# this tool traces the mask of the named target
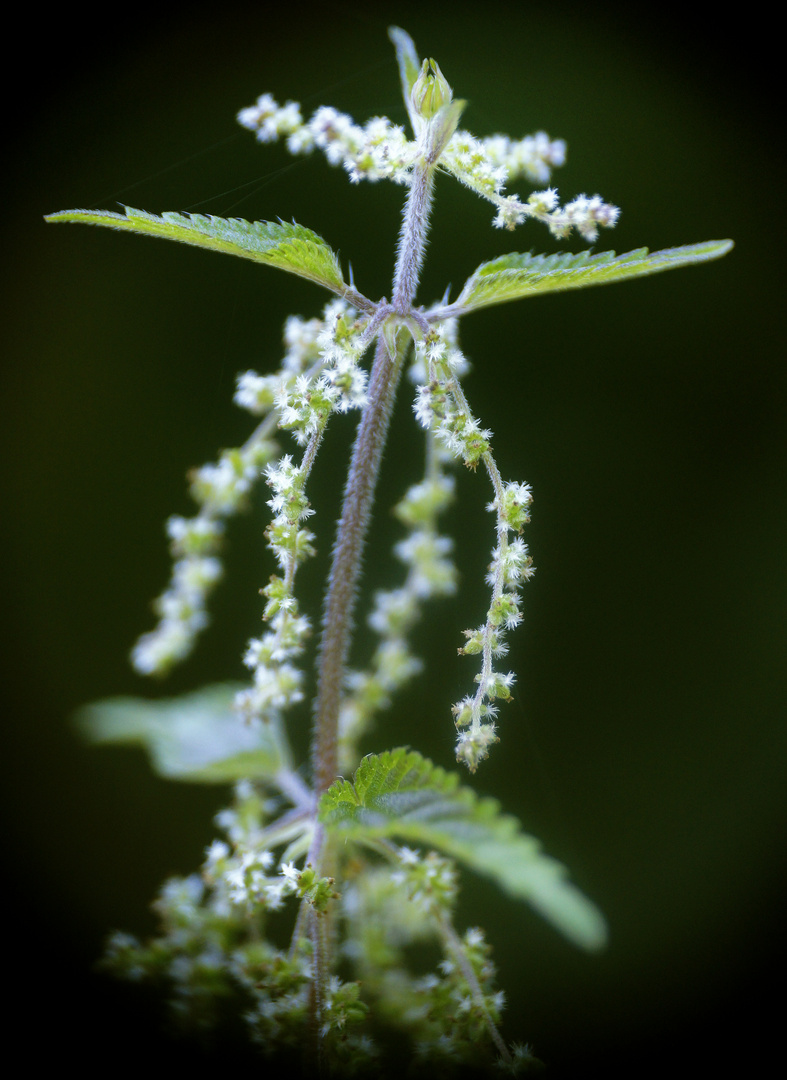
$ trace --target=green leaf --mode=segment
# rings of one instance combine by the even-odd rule
[[[567,880],[566,868],[541,852],[538,841],[522,832],[514,817],[502,814],[497,800],[478,797],[472,790],[459,785],[458,776],[444,771],[417,753],[401,748],[362,759],[353,781],[337,780],[320,800],[319,818],[329,830],[356,840],[390,838],[439,849],[478,872],[487,875],[513,897],[526,900],[572,942],[591,951],[606,944],[606,924],[598,908]]]
[[[388,30],[388,35],[395,48],[399,68],[403,99],[412,123],[415,129],[414,109],[411,97],[412,88],[420,73],[421,65],[414,43],[409,35],[399,27],[391,26]]]
[[[104,211],[69,210],[47,215],[47,222],[65,222],[91,224],[155,236],[234,255],[279,268],[315,282],[342,296],[347,289],[335,254],[322,238],[310,230],[294,223],[250,222],[241,219],[166,212],[160,216],[125,206],[125,214]]]
[[[579,254],[559,253],[551,255],[509,254],[479,266],[464,286],[457,300],[449,306],[453,314],[457,314],[535,294],[608,283],[648,275],[683,266],[697,264],[721,257],[733,248],[733,240],[721,240],[672,248],[649,254],[645,247],[617,257],[614,252],[605,252],[594,255],[584,252]]]
[[[289,750],[277,720],[254,726],[246,723],[232,707],[234,695],[240,687],[232,684],[216,684],[190,694],[171,699],[150,700],[128,697],[119,697],[92,703],[81,708],[75,717],[79,729],[89,741],[99,744],[111,743],[141,745],[149,753],[155,771],[169,779],[206,783],[224,783],[251,777],[272,777],[283,768],[289,768]]]
[[[442,106],[429,122],[429,145],[426,159],[431,163],[436,163],[448,143],[456,131],[461,115],[467,104],[465,100],[457,99]]]

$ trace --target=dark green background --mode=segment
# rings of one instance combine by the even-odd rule
[[[164,876],[196,869],[224,792],[155,780],[140,753],[85,748],[68,727],[75,706],[105,695],[154,692],[127,667],[128,647],[152,623],[148,604],[167,578],[163,519],[190,510],[182,474],[245,438],[249,419],[230,403],[236,371],[278,365],[284,315],[318,313],[323,297],[312,286],[245,262],[97,230],[44,227],[43,213],[78,206],[192,210],[260,219],[294,218],[326,237],[370,297],[387,293],[403,190],[390,184],[352,186],[318,156],[294,164],[280,147],[259,147],[232,119],[260,93],[343,108],[361,122],[377,113],[404,120],[387,23],[402,24],[469,103],[463,122],[474,134],[548,132],[569,141],[569,162],[554,178],[563,198],[598,192],[622,208],[620,224],[596,248],[662,247],[731,236],[738,246],[723,262],[632,283],[479,312],[464,323],[463,345],[475,368],[466,388],[477,414],[492,430],[503,476],[531,482],[537,498],[528,538],[539,572],[525,592],[526,625],[511,640],[518,695],[501,719],[501,744],[475,778],[478,790],[499,796],[601,905],[611,924],[611,946],[601,958],[580,955],[528,911],[468,879],[461,919],[486,926],[509,998],[505,1035],[532,1042],[555,1076],[747,1074],[776,1031],[771,972],[781,971],[785,855],[784,605],[785,360],[780,264],[782,175],[768,38],[659,10],[646,17],[617,6],[388,4],[268,11],[232,3],[170,15],[138,10],[87,26],[29,26],[27,76],[16,84],[7,174],[2,453],[7,633],[4,868],[19,914],[7,926],[14,956],[6,970],[22,1012],[42,1024],[39,1060],[148,1064],[154,1050],[193,1066],[190,1046],[158,1045],[158,1020],[144,1002],[89,973],[105,932],[116,926],[144,934],[153,924],[146,905]],[[454,655],[463,628],[478,623],[485,606],[484,567],[493,538],[482,474],[459,477],[461,509],[453,514],[463,592],[434,608],[418,639],[432,672],[401,697],[369,749],[407,742],[449,767],[453,756],[449,705],[469,689],[475,665]],[[259,622],[257,590],[271,571],[260,507],[229,531],[228,577],[216,600],[214,624],[191,661],[160,690],[168,694],[241,674],[238,653]],[[446,178],[439,180],[422,300],[459,287],[478,262],[509,250],[556,250],[545,229],[532,223],[509,235],[492,229],[493,208]],[[385,466],[366,582],[392,585],[390,505],[419,470],[420,439],[403,393]],[[335,519],[352,420],[336,421],[313,483],[318,529]],[[321,557],[303,572],[304,587],[318,597],[330,540],[322,532]],[[294,738],[305,746],[307,715],[300,716]]]

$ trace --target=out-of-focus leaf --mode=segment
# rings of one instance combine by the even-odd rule
[[[290,764],[289,750],[279,722],[274,718],[264,723],[249,724],[231,707],[239,685],[217,684],[177,698],[153,700],[128,697],[111,698],[83,706],[75,716],[78,727],[89,741],[99,744],[129,744],[143,746],[149,754],[155,771],[166,778],[203,783],[224,783],[246,778],[272,777]]]

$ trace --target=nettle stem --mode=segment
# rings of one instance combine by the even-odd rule
[[[396,342],[391,351],[381,326],[368,386],[367,403],[363,410],[352,453],[326,593],[312,740],[312,757],[315,795],[317,800],[335,780],[338,768],[338,721],[353,625],[353,619],[364,546],[369,526],[374,495],[396,395],[407,348],[394,333],[390,339]],[[408,194],[398,246],[392,307],[395,313],[405,316],[411,311],[424,254],[432,194],[434,167],[426,163],[415,169]],[[310,998],[313,1039],[311,1050],[319,1065],[321,1057],[321,1033],[325,994],[332,967],[326,937],[319,924],[321,917],[313,909],[306,912],[313,949],[313,975]],[[317,824],[306,862],[320,873],[324,862],[324,830]]]
[[[312,756],[315,794],[318,798],[336,779],[338,764],[338,721],[346,664],[351,641],[354,609],[363,553],[380,466],[406,350],[398,347],[391,355],[385,336],[380,333],[368,386],[368,399],[363,411],[353,450],[333,554],[325,604],[312,743]],[[398,248],[392,307],[400,315],[409,314],[415,295],[425,248],[433,183],[433,167],[425,164],[414,171],[405,210]]]
[[[312,762],[315,796],[317,800],[335,782],[338,768],[339,711],[353,627],[353,614],[364,548],[386,439],[407,349],[398,345],[397,335],[392,353],[381,329],[369,378],[367,399],[355,439],[328,579],[312,733]],[[392,308],[397,314],[408,315],[415,297],[428,232],[434,173],[434,166],[424,163],[413,172],[398,244]],[[307,915],[313,948],[311,998],[312,1051],[320,1067],[325,994],[331,970],[328,944],[320,916],[312,908]],[[324,829],[317,823],[307,860],[320,874],[324,862]]]

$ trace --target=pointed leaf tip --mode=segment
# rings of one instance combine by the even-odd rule
[[[343,297],[348,289],[342,277],[337,256],[320,236],[295,222],[251,222],[238,218],[226,219],[218,217],[167,211],[160,216],[126,206],[124,214],[107,211],[70,210],[47,215],[45,221],[91,224],[152,236],[156,236],[199,247],[231,254],[276,267],[319,284]]]
[[[409,96],[413,85],[420,74],[421,64],[413,40],[407,32],[396,26],[389,26],[388,35],[395,48],[397,59],[399,65],[402,82],[402,87],[406,100]]]
[[[417,120],[412,101],[412,89],[421,72],[421,64],[412,38],[402,29],[392,25],[388,30],[388,35],[395,48],[396,55],[400,73],[400,79],[403,98],[412,125],[414,130]]]
[[[667,249],[651,253],[644,247],[619,256],[614,252],[541,255],[513,253],[480,265],[465,284],[457,300],[447,308],[452,314],[461,314],[483,307],[536,294],[574,289],[650,275],[667,270],[701,263],[722,257],[734,247],[732,240],[719,240]]]

